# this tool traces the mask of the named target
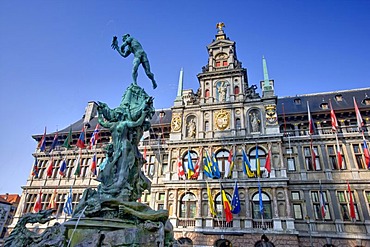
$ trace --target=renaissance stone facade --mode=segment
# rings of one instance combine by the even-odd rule
[[[358,130],[354,105],[354,97],[364,121],[363,131],[365,140],[369,140],[370,88],[311,94],[300,94],[295,96],[278,98],[274,89],[280,85],[269,78],[265,59],[261,60],[264,76],[258,86],[249,84],[247,71],[237,57],[236,44],[225,35],[223,25],[219,24],[215,39],[207,46],[208,60],[198,75],[199,88],[185,90],[181,71],[177,95],[171,108],[155,112],[151,122],[151,129],[143,135],[139,148],[147,162],[142,169],[152,184],[151,193],[143,192],[141,201],[156,210],[167,208],[176,238],[182,246],[258,246],[263,234],[276,246],[365,246],[370,246],[370,188],[369,183],[370,173],[365,162],[362,133]],[[83,117],[59,132],[60,143],[64,142],[71,127],[73,135],[72,148],[58,147],[50,153],[36,149],[33,155],[37,158],[39,173],[37,178],[30,173],[22,194],[16,217],[31,211],[41,187],[43,192],[42,205],[46,209],[53,192],[57,188],[57,220],[62,222],[70,217],[63,213],[63,204],[69,189],[73,187],[73,205],[77,204],[85,188],[98,186],[97,177],[90,172],[93,155],[97,155],[98,167],[105,159],[105,149],[111,140],[109,129],[101,129],[98,144],[91,149],[83,149],[80,154],[75,145],[83,127],[88,140],[97,124],[96,104],[90,101]],[[211,179],[204,175],[204,167],[201,162],[199,177],[191,179],[181,179],[178,174],[180,160],[183,171],[188,172],[189,155],[194,164],[208,153],[215,155],[221,175],[221,179]],[[225,189],[227,196],[232,197],[235,181],[238,181],[241,212],[233,216],[233,222],[227,223],[224,218],[220,192],[220,182]],[[256,174],[257,153],[261,166],[261,178],[247,176],[243,171],[243,150],[251,163],[251,171]],[[336,132],[331,129],[330,102],[340,123]],[[207,182],[210,188],[212,200],[216,205],[218,214],[215,218],[210,214]],[[260,181],[262,192],[262,199],[265,211],[262,218],[259,212],[259,200],[258,185]],[[347,181],[350,185],[352,198],[355,211],[355,220],[350,217],[350,198]],[[308,113],[308,104],[316,130],[310,135]],[[265,163],[269,150],[271,150],[271,172],[266,172]],[[61,176],[58,172],[64,158],[67,162],[66,176]],[[229,175],[229,152],[235,155],[233,171]],[[73,175],[79,156],[82,171],[78,177]],[[54,163],[52,176],[48,177],[45,172],[52,159]],[[320,200],[321,191],[323,195],[326,213],[322,215]],[[49,133],[47,137],[47,148],[51,145],[55,133]],[[33,136],[37,142],[43,138],[41,134]],[[338,164],[338,150],[342,158],[342,166]]]

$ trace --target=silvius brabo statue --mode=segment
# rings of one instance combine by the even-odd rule
[[[134,38],[129,35],[131,34],[124,34],[122,38],[123,43],[119,49],[117,37],[115,36],[114,35],[113,41],[111,47],[118,52],[121,56],[125,58],[127,57],[132,53],[134,56],[132,73],[133,83],[137,85],[138,69],[139,65],[142,64],[143,67],[145,72],[148,77],[152,82],[153,89],[154,89],[158,86],[157,85],[154,78],[154,74],[150,71],[150,68],[149,61],[145,52],[143,49],[141,44]]]

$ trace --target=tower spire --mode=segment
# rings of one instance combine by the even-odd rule
[[[264,87],[269,86],[270,82],[269,83],[269,78],[268,73],[266,61],[265,57],[263,56],[262,60],[263,62],[263,66],[264,82]]]
[[[274,94],[274,92],[273,81],[270,81],[268,74],[267,65],[265,57],[264,56],[262,57],[263,69],[264,79],[262,83],[262,87],[263,95],[268,95],[270,96]]]
[[[183,68],[181,68],[179,78],[178,85],[178,89],[177,96],[175,100],[176,101],[180,101],[182,100],[183,84]]]

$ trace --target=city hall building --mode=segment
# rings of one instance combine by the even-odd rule
[[[213,41],[207,46],[208,52],[204,59],[206,64],[198,75],[199,88],[183,89],[183,71],[180,72],[177,95],[171,108],[155,111],[150,131],[146,133],[139,147],[148,162],[143,168],[145,174],[152,182],[151,192],[145,190],[140,201],[149,205],[154,209],[168,209],[175,236],[181,246],[370,246],[370,173],[367,162],[368,150],[364,143],[369,142],[370,88],[354,89],[313,94],[300,94],[290,97],[279,97],[275,93],[275,82],[269,78],[265,58],[261,59],[264,76],[259,85],[249,85],[247,71],[237,56],[236,43],[225,34],[222,24],[218,24],[217,32]],[[24,187],[16,218],[32,211],[41,188],[41,204],[44,209],[48,207],[50,199],[55,195],[57,221],[62,222],[70,217],[63,212],[63,204],[71,187],[73,192],[73,206],[77,204],[85,188],[97,186],[96,175],[91,172],[94,154],[98,166],[105,160],[105,146],[111,141],[109,130],[100,128],[98,143],[91,148],[80,149],[75,146],[83,128],[88,142],[97,124],[97,105],[89,101],[82,118],[58,132],[59,145],[51,147],[56,133],[47,134],[45,151],[36,150],[33,155],[37,166],[37,176],[30,165],[30,175]],[[221,190],[221,185],[227,197],[231,202],[236,181],[238,187],[241,210],[226,222]],[[207,163],[204,158],[213,161],[219,173],[211,179],[205,171]],[[43,137],[41,133],[32,137],[39,143]],[[191,171],[189,163],[199,168],[199,173]],[[58,170],[66,161],[66,169],[61,175]],[[78,161],[82,170],[74,176]],[[332,108],[339,126],[334,126]],[[71,147],[63,145],[68,137],[71,142]],[[214,216],[210,207],[213,203],[217,212]],[[33,226],[41,229],[46,226]],[[48,169],[52,163],[52,170]]]

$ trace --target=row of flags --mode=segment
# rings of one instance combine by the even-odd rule
[[[46,177],[51,178],[53,175],[54,170],[55,166],[54,158],[52,156],[51,158],[48,165],[46,169]],[[81,151],[75,162],[75,170],[73,174],[77,176],[81,176],[81,165],[82,161],[81,156]],[[97,174],[97,160],[96,153],[94,153],[91,163],[90,167],[90,171],[92,175],[96,176]],[[66,176],[67,168],[67,163],[66,158],[64,158],[58,170],[58,172],[61,177],[65,177]],[[32,175],[35,179],[39,177],[39,170],[40,170],[37,158],[35,156],[35,159],[32,170]]]
[[[227,223],[230,223],[233,219],[233,214],[239,214],[241,210],[241,203],[240,203],[238,187],[237,181],[235,181],[234,189],[233,191],[233,195],[231,201],[228,198],[224,188],[223,187],[221,182],[220,185],[220,192],[222,200],[223,214]],[[210,209],[210,213],[212,217],[217,217],[218,214],[215,205],[210,188],[208,182],[207,183],[207,188],[208,204]],[[264,210],[263,202],[262,197],[262,191],[260,182],[258,179],[259,206],[259,211],[261,215],[261,218],[263,218]]]
[[[200,157],[198,158],[195,167],[193,163],[190,150],[189,148],[187,158],[188,156],[187,165],[187,171],[186,173],[179,154],[177,159],[178,171],[178,177],[184,180],[187,179],[197,179],[199,175],[201,167],[201,163],[202,159],[203,159],[203,167],[204,174],[209,178],[214,179],[221,179],[221,174],[217,160],[216,156],[213,152],[210,156],[207,150],[205,150],[205,157],[203,158],[203,153],[204,151],[200,152]],[[244,174],[251,178],[254,177],[261,177],[261,166],[259,157],[258,152],[258,145],[256,145],[256,172],[252,171],[251,164],[243,148],[242,151],[242,166]],[[224,178],[230,178],[235,165],[235,156],[233,153],[232,148],[229,152],[228,161],[225,168]],[[271,159],[272,157],[271,152],[271,148],[269,148],[267,156],[266,155],[265,170],[269,173],[271,173]]]
[[[72,186],[66,198],[63,206],[63,210],[66,215],[70,215],[73,213],[72,196]],[[36,213],[42,210],[42,190],[40,189],[33,208],[33,212]],[[57,196],[57,189],[55,189],[52,195],[48,204],[47,209],[57,209],[57,201],[56,203]]]
[[[363,152],[365,159],[365,163],[368,169],[370,169],[370,155],[367,143],[364,134],[364,123],[356,101],[355,97],[353,97],[357,126],[358,130],[362,133],[363,141],[362,148],[363,146]],[[337,150],[336,154],[338,166],[341,169],[343,169],[343,161],[340,147],[338,139],[338,133],[339,127],[337,119],[333,108],[330,99],[329,102],[331,122],[331,126],[334,133],[335,133]],[[313,119],[312,119],[309,106],[309,102],[307,102],[308,117],[309,127],[309,133],[311,142],[310,143],[310,147],[313,167],[316,171],[316,155],[313,146],[312,135],[316,134],[316,130]]]
[[[82,149],[87,148],[91,149],[96,145],[99,138],[100,126],[99,122],[95,128],[91,136],[90,141],[88,146],[86,145],[85,140],[85,126],[83,127],[76,144],[76,146]],[[38,144],[37,148],[42,152],[46,152],[46,127],[45,127],[43,136]],[[68,149],[72,147],[72,128],[70,128],[69,133],[62,146]],[[49,153],[53,151],[59,144],[58,131],[57,131],[54,136],[53,142],[52,143],[48,151]]]

